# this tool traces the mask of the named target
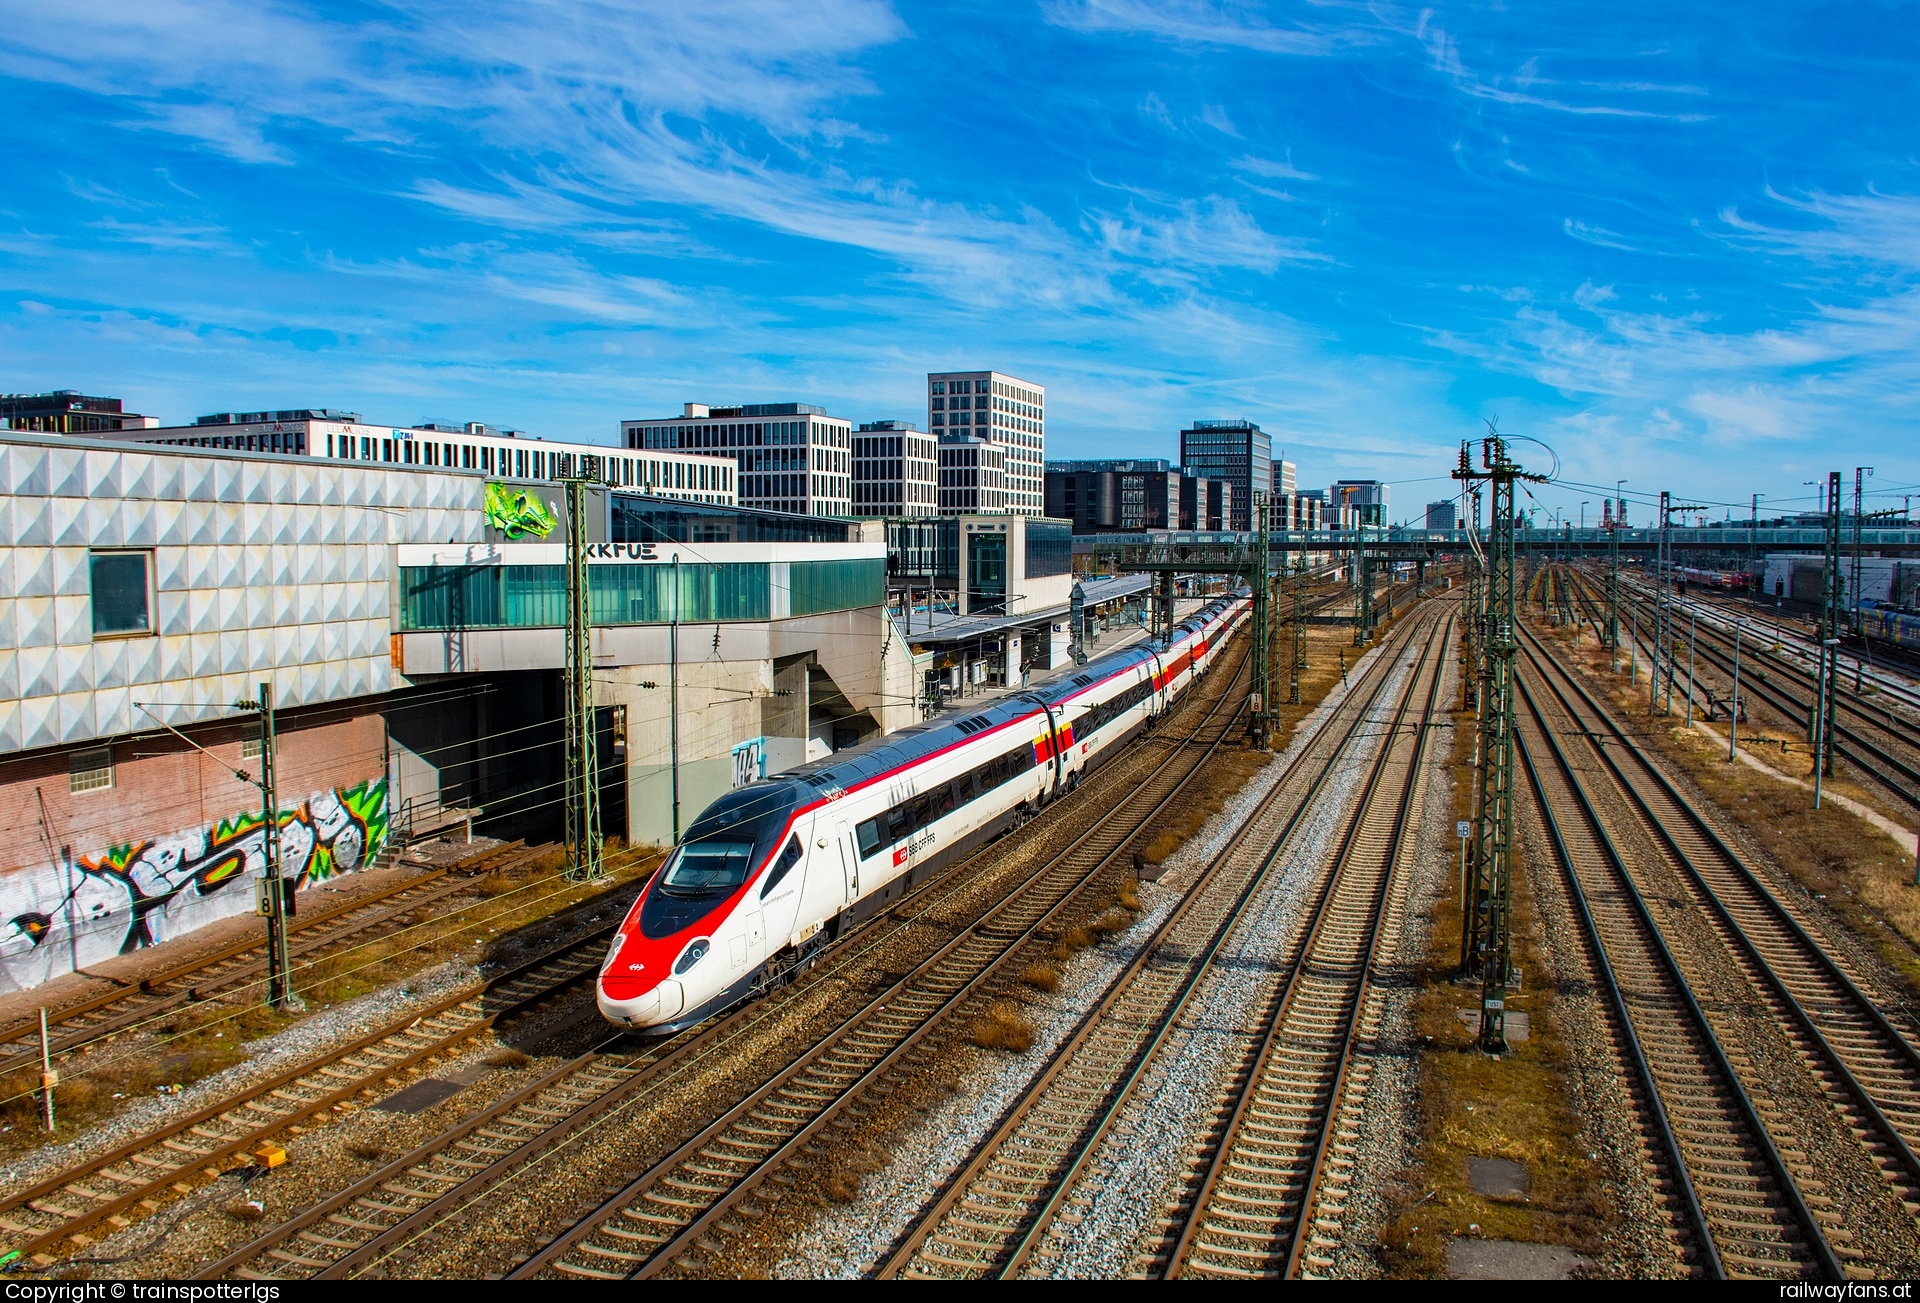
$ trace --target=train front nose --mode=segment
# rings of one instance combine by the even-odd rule
[[[654,981],[607,976],[598,983],[597,1001],[600,1011],[609,1020],[632,1028],[643,1029],[671,1019],[684,1009],[684,988],[680,982],[670,979]]]

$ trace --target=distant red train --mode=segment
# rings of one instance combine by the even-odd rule
[[[1703,569],[1680,566],[1673,569],[1674,576],[1679,582],[1705,587],[1737,591],[1751,591],[1757,588],[1757,577],[1745,571],[1731,570]]]

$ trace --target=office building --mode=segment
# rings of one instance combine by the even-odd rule
[[[1229,481],[1196,475],[1183,469],[1180,481],[1181,502],[1180,529],[1220,532],[1228,530],[1234,517],[1235,501],[1233,485]]]
[[[1297,491],[1296,468],[1294,463],[1282,457],[1274,457],[1271,462],[1271,497],[1292,497]]]
[[[1456,528],[1457,511],[1455,502],[1449,500],[1427,504],[1425,511],[1425,527],[1430,530],[1451,530]]]
[[[701,454],[654,453],[642,458],[603,444],[531,438],[478,423],[400,427],[366,424],[358,413],[326,409],[287,409],[272,411],[221,413],[200,417],[193,426],[155,427],[102,432],[92,437],[219,451],[280,454],[387,469],[476,471],[499,479],[553,481],[580,475],[624,489],[728,506],[735,498],[734,469],[730,459]]]
[[[1180,458],[1182,467],[1206,478],[1225,480],[1232,486],[1231,529],[1243,531],[1251,529],[1252,493],[1271,489],[1271,438],[1255,423],[1241,419],[1198,420],[1181,432]]]
[[[1232,514],[1232,486],[1225,481],[1203,477],[1161,459],[1100,459],[1053,462],[1046,465],[1046,516],[1071,521],[1075,535],[1143,532],[1153,530],[1225,530]]]
[[[937,512],[948,515],[1007,512],[1006,467],[1009,450],[1005,445],[949,430],[937,444]]]
[[[158,419],[124,412],[121,399],[84,395],[67,389],[38,394],[0,394],[0,428],[19,431],[59,434],[86,434],[151,427],[158,424]]]
[[[1074,534],[1160,530],[1188,527],[1181,524],[1181,474],[1164,459],[1129,459],[1052,462],[1045,465],[1045,516],[1072,521]]]
[[[680,416],[622,421],[622,439],[628,448],[649,450],[673,449],[731,457],[737,464],[740,506],[818,516],[852,516],[852,424],[829,414],[823,408],[798,402],[715,407],[687,402]]]
[[[852,441],[852,515],[859,517],[921,516],[937,514],[937,450],[934,439],[910,422],[887,420],[861,424]]]
[[[1281,504],[1286,516],[1285,527],[1295,530],[1315,530],[1334,527],[1326,514],[1327,505],[1324,490],[1300,489]]]
[[[938,440],[980,439],[1001,450],[1003,504],[998,508],[965,507],[956,510],[1004,510],[1013,514],[1038,515],[1044,511],[1045,422],[1045,387],[994,371],[959,371],[928,374],[928,428]]]
[[[1384,527],[1388,522],[1390,499],[1389,485],[1377,480],[1343,480],[1335,481],[1328,491],[1328,501],[1347,509],[1342,513],[1345,523],[1340,527],[1379,526]]]

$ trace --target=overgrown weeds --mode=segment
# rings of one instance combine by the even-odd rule
[[[1015,1054],[1025,1053],[1033,1044],[1037,1033],[1033,1023],[1026,1018],[1017,1007],[1007,1001],[996,1001],[973,1023],[969,1037],[978,1048],[989,1050],[1001,1050]]]

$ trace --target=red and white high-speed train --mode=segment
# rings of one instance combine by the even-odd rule
[[[1244,591],[1222,598],[1175,627],[1168,638],[1116,651],[1045,687],[1002,699],[962,718],[931,721],[733,791],[705,809],[645,888],[620,927],[598,979],[598,1007],[610,1022],[651,1034],[671,1034],[774,987],[812,962],[825,947],[944,865],[1030,817],[1042,804],[1074,789],[1083,774],[1161,716],[1214,661],[1251,606]]]

